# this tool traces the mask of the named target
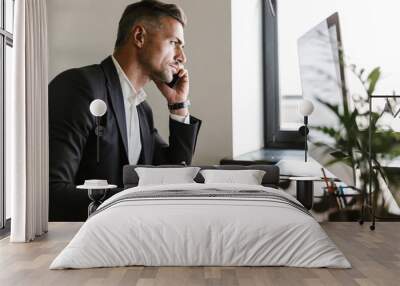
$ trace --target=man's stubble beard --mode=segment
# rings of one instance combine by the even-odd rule
[[[155,80],[156,80],[164,82],[171,82],[173,78],[173,77],[172,73],[167,70],[159,71],[154,70],[154,71],[150,73],[150,79]]]
[[[150,80],[155,81],[155,80],[163,82],[171,82],[173,78],[173,74],[172,73],[169,69],[169,67],[162,68],[164,69],[162,70],[158,70],[154,68],[151,62],[151,60],[147,55],[143,55],[140,59],[141,59],[140,62],[146,72],[148,73]]]

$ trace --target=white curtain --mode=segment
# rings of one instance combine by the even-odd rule
[[[10,242],[28,242],[48,231],[48,225],[48,94],[48,69],[46,0],[19,0],[15,2],[14,39],[14,94],[6,98],[6,165],[9,169],[6,174],[7,186],[11,188],[11,233]]]

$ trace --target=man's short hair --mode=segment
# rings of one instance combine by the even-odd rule
[[[129,37],[132,27],[138,22],[142,20],[146,20],[150,21],[159,22],[162,17],[171,17],[175,19],[185,26],[186,22],[186,16],[181,8],[174,4],[169,4],[156,0],[142,0],[142,1],[128,5],[124,11],[119,22],[118,32],[117,39],[115,45],[115,50],[125,44]]]

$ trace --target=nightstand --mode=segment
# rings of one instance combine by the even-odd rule
[[[103,201],[106,196],[108,188],[109,189],[113,189],[117,187],[116,185],[98,186],[79,185],[75,188],[82,190],[88,190],[88,197],[90,198],[91,202],[88,207],[88,217],[98,208]]]

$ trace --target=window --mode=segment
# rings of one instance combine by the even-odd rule
[[[285,128],[281,128],[280,118],[285,118],[280,109],[281,104],[279,80],[278,33],[278,23],[277,6],[280,0],[264,0],[264,42],[264,75],[265,79],[264,90],[264,141],[266,147],[298,148],[302,148],[303,144],[302,140],[296,131]],[[288,98],[293,100],[291,104],[295,104],[293,101],[302,96],[291,94]]]
[[[264,45],[265,71],[265,110],[267,115],[265,119],[265,141],[267,146],[286,147],[301,147],[301,139],[297,131],[302,122],[302,118],[297,111],[297,107],[302,95],[297,50],[297,39],[310,29],[335,12],[338,12],[345,58],[346,63],[369,69],[380,65],[383,74],[382,79],[377,87],[376,93],[391,94],[394,89],[398,95],[400,91],[400,69],[398,65],[399,61],[400,40],[396,36],[396,13],[399,9],[400,5],[397,1],[387,0],[378,1],[368,0],[361,1],[333,0],[324,1],[316,0],[304,0],[300,1],[284,0],[265,0]],[[351,91],[357,90],[351,81],[347,81],[347,88]]]
[[[10,195],[4,187],[4,175],[5,167],[4,156],[5,152],[4,147],[5,136],[4,135],[5,128],[4,115],[5,98],[7,94],[11,92],[12,85],[11,84],[11,75],[13,64],[12,52],[13,42],[13,34],[14,8],[15,0],[0,0],[0,57],[1,61],[0,72],[0,228],[4,228],[7,219],[11,217],[10,206]]]

